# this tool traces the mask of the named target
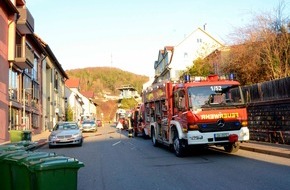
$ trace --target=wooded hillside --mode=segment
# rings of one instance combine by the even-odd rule
[[[110,67],[91,67],[89,68],[84,68],[80,69],[68,70],[66,72],[70,78],[76,78],[80,79],[80,85],[81,91],[94,91],[96,95],[107,93],[111,93],[113,95],[119,95],[119,89],[122,85],[126,85],[131,84],[140,93],[142,89],[142,85],[149,80],[149,77],[142,75],[137,75],[133,73],[116,68]]]
[[[118,102],[114,100],[110,100],[108,101],[104,99],[104,95],[118,96],[121,92],[117,89],[123,86],[121,85],[132,85],[140,94],[142,89],[143,84],[149,80],[149,77],[143,75],[139,75],[126,71],[117,68],[109,67],[92,67],[88,68],[77,69],[69,70],[65,70],[70,79],[80,79],[80,91],[93,91],[95,95],[95,101],[98,105],[97,112],[98,117],[102,112],[104,115],[104,120],[113,120],[117,106]]]

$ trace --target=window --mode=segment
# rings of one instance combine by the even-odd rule
[[[39,128],[39,115],[36,114],[32,114],[32,128]]]
[[[38,105],[40,96],[39,91],[39,84],[37,84],[34,80],[33,84],[33,88],[32,101],[32,105],[33,107],[37,107]]]
[[[58,79],[59,81],[58,77],[58,73],[59,72],[55,71],[54,80],[54,89],[57,90],[58,90]]]
[[[192,87],[188,89],[189,103],[189,107],[193,109],[193,110],[198,109],[205,107],[218,106],[218,107],[242,105],[244,104],[242,96],[243,96],[241,91],[239,87],[238,86],[226,85],[218,85],[214,86],[210,86]]]
[[[174,101],[175,107],[179,109],[180,110],[185,110],[186,106],[185,99],[185,94],[184,90],[180,90],[174,93]]]
[[[23,88],[28,89],[30,89],[32,85],[32,82],[29,76],[25,75],[23,75]]]
[[[35,81],[33,84],[33,93],[34,91],[33,95],[33,99],[39,99],[39,83],[38,85]]]
[[[34,60],[32,72],[32,79],[36,81],[38,81],[38,58],[35,54],[34,56]]]
[[[19,87],[18,78],[19,77],[18,73],[12,70],[9,70],[9,95],[10,99],[17,100]]]
[[[18,79],[17,81],[18,77],[18,73],[12,70],[9,70],[9,80],[10,78],[9,83],[9,88],[12,89],[17,89],[18,85]]]

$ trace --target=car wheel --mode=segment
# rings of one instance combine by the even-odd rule
[[[81,139],[80,144],[79,142],[78,146],[81,147],[83,143],[83,139]]]

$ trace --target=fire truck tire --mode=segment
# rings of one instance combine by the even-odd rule
[[[159,144],[156,138],[156,135],[154,130],[153,128],[151,135],[152,139],[152,143],[154,147],[157,147]]]
[[[224,150],[229,153],[234,153],[238,151],[240,146],[239,147],[239,143],[230,143],[224,146]]]
[[[174,137],[173,146],[174,152],[177,157],[183,157],[185,155],[186,149],[185,145],[183,144],[182,140],[179,139],[178,136],[176,136]]]
[[[146,136],[145,132],[146,131],[142,130],[142,137],[145,138]]]

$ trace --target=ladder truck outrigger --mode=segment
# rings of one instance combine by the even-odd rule
[[[238,151],[240,142],[244,142],[249,140],[249,131],[248,127],[246,106],[242,90],[238,81],[235,81],[232,74],[228,77],[220,77],[216,75],[211,75],[207,77],[195,77],[194,80],[190,80],[190,76],[184,76],[185,80],[181,82],[165,81],[153,84],[145,90],[143,90],[143,96],[144,116],[145,126],[152,141],[153,146],[157,146],[163,144],[173,148],[176,156],[180,157],[184,156],[189,146],[220,146],[224,147],[225,151],[231,153]]]

